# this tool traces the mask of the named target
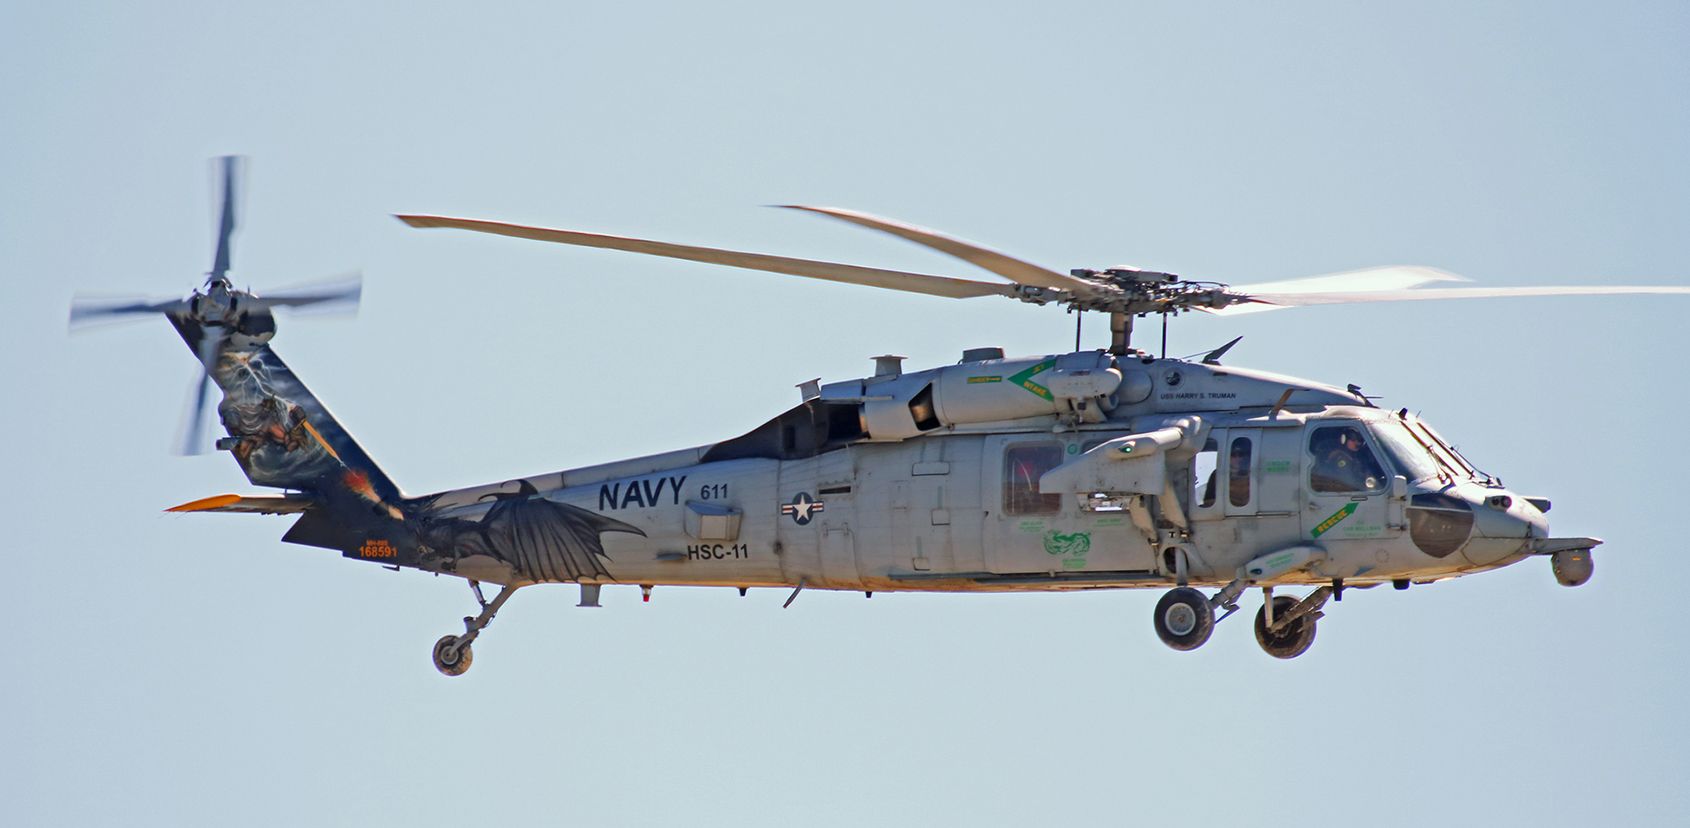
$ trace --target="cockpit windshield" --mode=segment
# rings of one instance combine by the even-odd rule
[[[1460,474],[1467,477],[1476,477],[1478,473],[1476,469],[1462,456],[1427,423],[1416,418],[1413,422],[1413,427],[1429,441],[1438,457]]]
[[[1411,434],[1403,424],[1391,421],[1370,424],[1371,428],[1378,440],[1380,446],[1398,472],[1412,482],[1440,475],[1440,465],[1423,441]]]

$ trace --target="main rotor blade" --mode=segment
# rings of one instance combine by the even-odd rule
[[[454,228],[542,241],[633,252],[666,257],[951,298],[969,298],[992,295],[1016,296],[1015,286],[845,264],[676,244],[633,238],[471,219],[421,215],[396,215],[398,219],[415,228]]]
[[[236,197],[239,191],[236,180],[239,175],[241,160],[238,156],[223,156],[216,160],[220,174],[221,204],[217,242],[211,274],[213,278],[222,278],[230,268],[231,238],[236,226]]]
[[[1249,294],[1254,301],[1209,311],[1218,315],[1233,315],[1303,306],[1402,301],[1549,296],[1680,295],[1690,294],[1690,286],[1524,286],[1485,288],[1436,288],[1432,289],[1342,292],[1276,293]]]
[[[177,452],[182,455],[197,455],[205,452],[204,425],[207,392],[212,380],[211,372],[217,365],[226,336],[226,330],[221,326],[207,326],[202,329],[197,349],[202,368],[194,389],[185,418],[184,429]]]
[[[1096,291],[1096,286],[1091,283],[1029,263],[987,248],[947,236],[937,231],[848,209],[797,205],[778,205],[784,208],[812,212],[897,236],[968,262],[1017,283],[1065,291],[1083,296]]]
[[[1385,266],[1309,277],[1243,285],[1228,285],[1227,292],[1239,294],[1303,294],[1321,292],[1362,292],[1409,289],[1436,282],[1464,282],[1469,280],[1464,277],[1434,268],[1421,266]]]

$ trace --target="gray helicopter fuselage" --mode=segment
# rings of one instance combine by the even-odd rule
[[[282,540],[398,569],[414,568],[468,579],[481,609],[433,646],[434,667],[457,676],[470,666],[472,643],[516,589],[539,583],[580,583],[582,605],[595,606],[601,584],[806,587],[866,591],[988,591],[1168,587],[1152,615],[1158,638],[1177,651],[1200,647],[1251,586],[1264,590],[1255,639],[1274,658],[1294,658],[1309,649],[1324,604],[1348,587],[1433,581],[1546,555],[1558,582],[1575,587],[1591,578],[1596,537],[1549,537],[1546,499],[1516,495],[1476,469],[1419,418],[1374,407],[1359,391],[1218,364],[1231,342],[1197,362],[1153,358],[1130,347],[1134,319],[1194,311],[1237,313],[1322,304],[1549,295],[1688,294],[1690,286],[1421,287],[1459,278],[1431,267],[1394,266],[1249,285],[1184,280],[1174,274],[1129,268],[1053,270],[914,225],[840,208],[790,205],[930,247],[1007,280],[993,282],[486,220],[407,214],[404,223],[636,253],[961,300],[992,296],[1109,316],[1110,349],[1008,359],[996,348],[971,349],[957,364],[905,373],[899,357],[877,357],[873,377],[801,386],[801,403],[744,435],[708,446],[409,498],[273,350],[274,309],[345,306],[361,295],[358,280],[257,296],[229,280],[240,159],[223,157],[217,246],[205,286],[183,300],[74,302],[70,323],[164,314],[202,365],[181,446],[184,453],[203,451],[207,392],[217,386],[218,449],[228,451],[250,482],[282,493],[213,495],[168,511],[282,514],[296,518]],[[1301,599],[1272,592],[1285,584],[1316,585]],[[481,581],[506,587],[487,601]]]
[[[1358,393],[1294,378],[1216,364],[1081,352],[1019,359],[986,358],[905,374],[887,357],[878,376],[806,389],[804,403],[745,436],[724,443],[435,495],[428,500],[433,518],[480,522],[514,488],[633,527],[601,535],[605,575],[569,578],[495,554],[429,549],[420,566],[494,583],[565,580],[651,585],[790,586],[871,591],[1041,590],[1228,583],[1248,569],[1260,585],[1431,581],[1512,563],[1532,553],[1533,540],[1547,537],[1546,501],[1515,495],[1477,472],[1418,419],[1375,407]],[[1336,445],[1353,430],[1359,453]]]

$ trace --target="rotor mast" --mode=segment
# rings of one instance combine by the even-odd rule
[[[1109,313],[1110,322],[1111,342],[1109,350],[1110,355],[1122,356],[1130,353],[1130,342],[1133,324],[1132,316],[1126,313],[1117,311]]]
[[[1111,355],[1123,356],[1132,354],[1131,341],[1135,317],[1154,312],[1163,316],[1165,339],[1166,316],[1194,308],[1223,307],[1232,300],[1219,285],[1186,281],[1174,274],[1127,267],[1116,267],[1104,270],[1078,269],[1070,271],[1071,276],[1088,284],[1089,290],[1073,293],[1061,299],[1077,311],[1095,310],[1109,313],[1111,339],[1108,351]]]

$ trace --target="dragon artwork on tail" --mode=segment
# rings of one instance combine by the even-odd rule
[[[313,493],[320,503],[290,535],[292,539],[394,563],[452,572],[461,558],[484,556],[508,567],[515,579],[532,582],[571,582],[583,580],[612,580],[600,534],[607,531],[645,535],[635,526],[544,497],[530,481],[518,480],[515,491],[484,495],[481,499],[494,501],[478,516],[465,516],[463,506],[441,503],[448,493],[407,500],[283,363],[265,346],[242,347],[231,342],[208,367],[224,395],[217,412],[229,436],[227,446],[252,482]],[[372,538],[379,553],[363,551]]]

